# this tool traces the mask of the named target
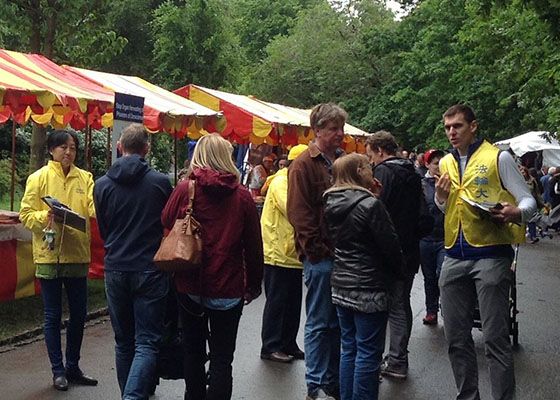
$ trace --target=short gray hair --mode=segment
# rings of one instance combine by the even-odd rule
[[[124,128],[121,134],[120,141],[122,148],[125,153],[136,154],[142,154],[147,146],[150,142],[150,135],[142,124],[137,123],[133,123]]]
[[[328,122],[333,121],[333,120],[343,125],[345,124],[347,119],[348,115],[346,111],[336,104],[332,103],[323,103],[315,106],[312,110],[310,116],[310,122],[311,126],[314,130],[324,128]]]

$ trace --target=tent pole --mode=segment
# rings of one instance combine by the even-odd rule
[[[89,166],[89,159],[88,155],[89,149],[88,132],[89,122],[89,116],[87,111],[86,109],[85,116],[85,120],[86,124],[84,134],[84,167],[86,171],[90,171]]]
[[[88,128],[88,150],[89,148],[88,157],[88,171],[91,171],[93,166],[92,159],[93,148],[92,143],[92,128],[90,125]]]
[[[107,137],[106,156],[106,169],[108,170],[111,166],[111,134],[112,130],[109,126],[109,128],[107,128]]]
[[[15,185],[15,161],[16,127],[16,123],[14,118],[12,116],[12,137],[11,170],[11,196],[10,211],[14,211],[14,205]]]
[[[177,166],[178,162],[178,153],[177,155],[178,149],[178,142],[177,133],[175,133],[174,140],[174,166],[175,164],[174,173],[174,178],[175,186],[177,186],[178,176]]]

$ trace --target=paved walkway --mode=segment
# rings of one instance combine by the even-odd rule
[[[518,295],[520,346],[515,356],[519,400],[555,400],[560,399],[560,284],[560,238],[556,237],[552,240],[541,240],[537,245],[524,245],[520,252],[518,272]],[[51,374],[43,340],[11,349],[1,349],[0,358],[0,400],[71,399],[119,399],[119,393],[114,366],[114,346],[111,327],[106,317],[87,328],[83,346],[81,366],[88,373],[99,379],[99,386],[95,388],[71,386],[68,392],[57,392],[51,386]],[[246,308],[242,317],[234,368],[234,400],[252,400],[263,399],[296,400],[305,398],[304,363],[300,360],[288,365],[259,360],[260,328],[264,299],[262,297]],[[406,382],[395,382],[387,379],[381,384],[380,398],[387,400],[413,399],[418,400],[449,400],[455,398],[455,388],[447,356],[442,326],[430,327],[422,325],[421,320],[424,314],[422,281],[420,275],[415,281],[413,292],[414,325],[410,345],[410,372]],[[474,330],[475,342],[479,357],[481,394],[483,399],[491,399],[480,331]],[[152,399],[181,399],[184,385],[182,381],[162,381]]]

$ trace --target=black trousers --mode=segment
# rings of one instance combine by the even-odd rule
[[[185,345],[184,366],[184,375],[186,387],[185,400],[230,400],[232,393],[232,366],[239,323],[243,307],[242,299],[234,308],[227,310],[214,310],[203,307],[194,302],[186,294],[179,294],[180,302],[179,306],[183,325],[183,336]],[[207,359],[207,341],[209,350],[209,381],[207,377],[205,365]]]
[[[283,352],[290,354],[299,349],[296,339],[300,324],[300,320],[302,297],[302,270],[297,268],[291,268],[281,267],[265,264],[264,275],[266,302],[263,315],[262,338],[262,353]]]

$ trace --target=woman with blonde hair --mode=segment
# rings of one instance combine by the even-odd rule
[[[162,225],[170,230],[177,219],[184,218],[188,202],[189,185],[195,185],[195,194],[193,204],[194,216],[202,225],[203,252],[201,266],[194,270],[175,274],[174,281],[178,293],[183,327],[183,337],[185,342],[184,375],[186,384],[185,399],[207,400],[230,399],[232,392],[232,365],[238,327],[243,307],[260,295],[263,272],[263,248],[257,211],[250,193],[239,183],[240,175],[232,159],[233,146],[218,134],[209,134],[199,139],[194,151],[187,178],[176,187],[162,213]],[[210,352],[209,381],[205,369],[207,340]]]
[[[390,299],[391,284],[403,273],[404,261],[397,235],[385,207],[368,188],[376,188],[371,167],[365,156],[354,153],[335,160],[332,168],[334,184],[324,194],[326,222],[334,242],[335,261],[331,279],[332,301],[336,308],[341,329],[340,400],[370,400],[378,398],[379,373],[385,341],[385,335]]]

